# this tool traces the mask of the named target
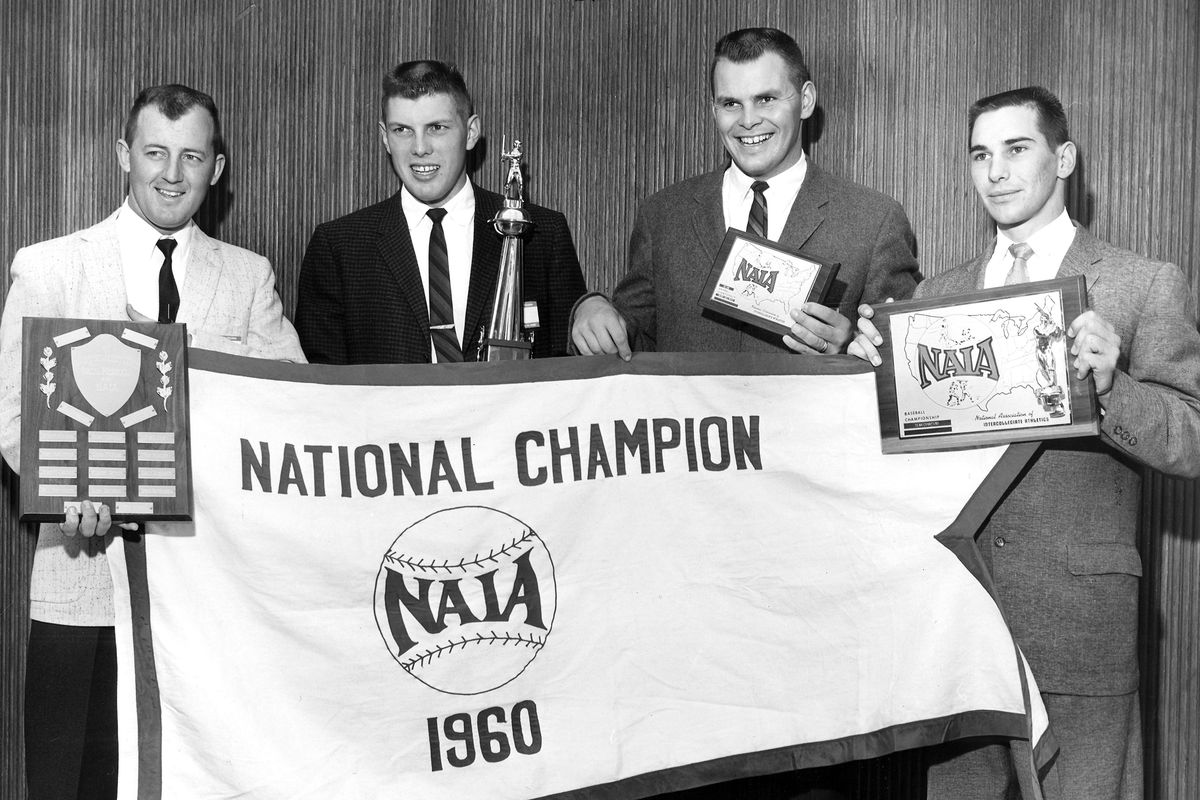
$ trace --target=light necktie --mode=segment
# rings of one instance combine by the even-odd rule
[[[174,323],[178,313],[180,301],[178,289],[173,274],[173,262],[172,255],[179,242],[171,238],[162,238],[157,241],[156,246],[165,256],[159,272],[159,302],[158,323]]]
[[[429,241],[429,305],[430,329],[433,347],[439,363],[460,362],[464,360],[454,326],[454,314],[447,248],[442,222],[447,213],[444,208],[430,208],[427,213],[433,224]]]
[[[763,238],[768,238],[768,222],[766,198],[764,193],[770,186],[764,181],[755,181],[751,187],[754,194],[747,224],[747,231]]]
[[[1028,259],[1035,253],[1028,243],[1021,242],[1012,244],[1008,249],[1013,258],[1013,264],[1004,281],[1004,286],[1029,282],[1028,265]]]

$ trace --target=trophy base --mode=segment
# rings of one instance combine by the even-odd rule
[[[485,356],[480,360],[490,362],[517,360],[526,360],[531,358],[532,342],[492,339],[484,343]]]
[[[1037,396],[1041,404],[1044,411],[1048,413],[1052,418],[1056,418],[1065,416],[1065,411],[1063,407],[1063,390],[1061,386],[1056,385],[1037,390]]]

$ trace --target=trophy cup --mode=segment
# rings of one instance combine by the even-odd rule
[[[502,208],[491,221],[495,229],[504,239],[489,323],[481,331],[478,361],[500,361],[530,359],[534,334],[538,326],[535,303],[523,304],[522,299],[523,236],[534,224],[522,201],[523,183],[521,168],[522,153],[520,140],[515,140],[512,149],[508,151],[506,141],[502,157],[509,165],[503,191],[504,203]]]

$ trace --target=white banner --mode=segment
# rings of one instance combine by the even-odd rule
[[[777,356],[638,356],[630,364],[600,357],[489,365],[333,368],[279,364],[194,352],[190,376],[195,523],[155,526],[137,542],[110,548],[117,587],[122,798],[437,798],[632,797],[745,775],[861,758],[972,734],[1041,739],[1047,725],[1040,700],[993,599],[942,539],[969,555],[972,535],[1030,449],[881,456],[873,376],[858,361]]]

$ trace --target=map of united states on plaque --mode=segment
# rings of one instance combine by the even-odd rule
[[[738,267],[734,279],[739,282],[741,294],[753,298],[753,307],[762,312],[787,318],[791,310],[806,301],[809,288],[819,268],[818,264],[797,264],[778,257],[751,244],[747,244],[741,253]]]
[[[976,408],[984,412],[1000,411],[1015,403],[1023,407],[1049,387],[1066,385],[1064,328],[1058,306],[1048,297],[1029,297],[1004,309],[979,307],[981,313],[911,314],[904,338],[904,350],[909,373],[927,397],[946,409]]]

